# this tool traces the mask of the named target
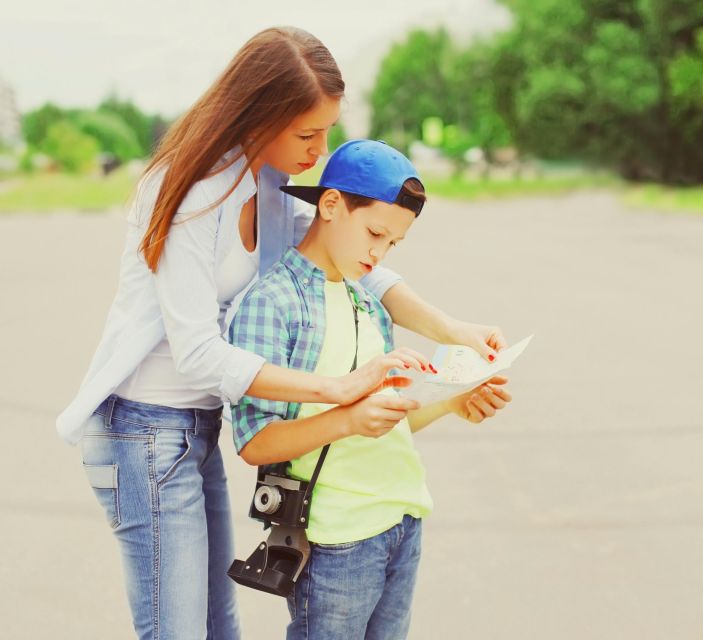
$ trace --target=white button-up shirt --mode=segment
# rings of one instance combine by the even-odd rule
[[[243,170],[244,161],[242,157],[226,170],[194,185],[182,203],[171,227],[156,274],[150,271],[139,249],[160,188],[163,171],[143,179],[129,215],[126,245],[121,261],[118,289],[108,315],[104,332],[88,371],[75,398],[57,419],[57,429],[62,438],[73,445],[80,440],[84,424],[99,404],[117,388],[165,337],[168,341],[176,369],[194,387],[235,405],[246,391],[265,362],[260,356],[230,345],[223,336],[226,320],[231,319],[231,300],[219,300],[216,273],[239,236],[238,221],[242,207],[256,192],[257,186],[250,172],[246,173],[237,187],[222,203],[204,213],[198,214],[225,194]],[[259,174],[258,212],[260,229],[260,274],[280,259],[287,248],[301,241],[313,218],[314,208],[281,192],[279,187],[288,183],[288,176],[264,165]],[[388,269],[377,267],[361,282],[380,299],[401,277]]]

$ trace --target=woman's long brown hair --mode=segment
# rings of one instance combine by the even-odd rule
[[[262,149],[291,123],[295,117],[313,108],[323,96],[343,97],[344,83],[337,65],[329,51],[317,38],[302,30],[290,27],[266,29],[253,37],[240,49],[224,72],[186,114],[170,128],[145,171],[145,175],[155,169],[166,167],[164,178],[140,248],[150,269],[156,271],[173,218],[186,195],[196,182],[224,170],[245,155],[246,163],[238,179],[222,197],[210,207],[217,206],[230,195]],[[224,163],[220,161],[225,153],[238,147],[238,151]]]

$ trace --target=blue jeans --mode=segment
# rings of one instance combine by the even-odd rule
[[[311,544],[311,556],[296,584],[294,595],[288,598],[288,605],[292,620],[287,629],[287,640],[400,640],[406,637],[409,629],[412,598],[421,550],[421,520],[406,515],[401,523],[374,537],[359,541],[334,545]]]
[[[128,598],[137,635],[141,640],[237,640],[240,635],[233,581],[225,574],[234,555],[229,501],[221,454],[217,443],[221,424],[221,410],[177,409],[125,400],[113,395],[103,402],[90,419],[81,443],[84,469],[121,547]]]

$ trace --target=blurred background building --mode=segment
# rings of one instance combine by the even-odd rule
[[[21,137],[21,125],[20,114],[17,108],[14,89],[0,77],[0,140],[11,144],[19,142]]]

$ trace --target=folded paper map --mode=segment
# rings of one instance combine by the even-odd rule
[[[529,336],[510,347],[497,352],[494,362],[488,362],[470,347],[458,345],[439,345],[431,361],[438,373],[415,377],[412,385],[400,391],[404,396],[417,400],[423,404],[429,404],[447,399],[468,391],[478,386],[500,372],[508,369],[528,345],[533,336]]]

